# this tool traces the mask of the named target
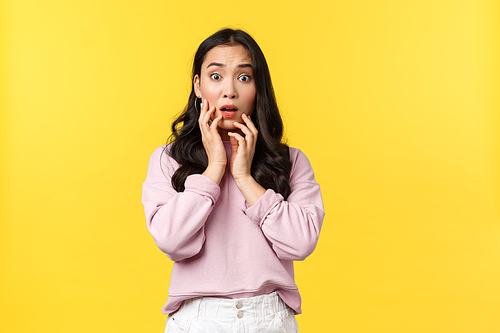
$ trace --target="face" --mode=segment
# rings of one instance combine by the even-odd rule
[[[252,60],[248,52],[243,46],[239,45],[233,46],[222,45],[213,48],[207,53],[203,62],[200,75],[196,75],[194,79],[195,92],[197,97],[208,100],[210,107],[215,105],[216,109],[213,119],[222,114],[223,118],[218,127],[223,130],[234,130],[235,128],[233,124],[235,121],[243,123],[242,114],[250,115],[254,110],[256,91],[252,68]]]

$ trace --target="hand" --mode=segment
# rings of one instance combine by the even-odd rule
[[[222,118],[222,114],[213,120],[211,118],[215,111],[215,106],[209,107],[208,100],[205,99],[201,108],[198,122],[202,136],[202,142],[208,157],[208,164],[207,168],[203,174],[204,175],[210,178],[219,184],[223,176],[227,162],[226,152],[222,140],[218,131],[218,125]]]
[[[258,134],[258,131],[253,123],[247,115],[243,114],[242,118],[245,124],[238,123],[237,121],[232,124],[244,134],[244,138],[241,134],[234,132],[229,132],[228,134],[230,138],[231,146],[231,156],[229,162],[230,169],[233,176],[236,181],[239,179],[250,176],[251,178],[251,167],[255,151],[255,147]]]
[[[258,131],[249,117],[244,114],[243,113],[242,118],[246,125],[237,122],[233,123],[235,127],[241,130],[245,137],[238,133],[233,132],[227,133],[230,137],[231,147],[231,156],[229,162],[230,169],[237,186],[245,198],[248,204],[252,206],[264,195],[266,191],[251,175],[251,167],[255,151],[256,142],[258,135]]]

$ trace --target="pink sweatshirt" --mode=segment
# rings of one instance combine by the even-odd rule
[[[324,209],[319,185],[315,180],[312,168],[306,156],[298,149],[290,148],[290,157],[293,164],[290,179],[291,193],[286,201],[281,196],[270,189],[250,208],[237,187],[228,167],[219,186],[209,178],[199,174],[191,175],[185,180],[185,192],[176,192],[171,186],[171,176],[180,165],[167,154],[168,145],[154,150],[149,162],[147,177],[143,185],[142,201],[145,211],[147,226],[157,245],[171,260],[175,261],[171,276],[168,299],[162,310],[165,314],[175,312],[186,299],[203,296],[227,298],[240,298],[257,296],[275,291],[297,314],[301,312],[301,298],[294,280],[293,260],[304,260],[316,247],[324,215]],[[231,153],[230,142],[224,142],[227,156]]]

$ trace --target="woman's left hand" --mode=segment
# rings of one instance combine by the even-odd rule
[[[251,168],[255,150],[256,143],[258,135],[258,130],[248,116],[242,114],[242,118],[245,124],[235,122],[234,126],[240,130],[244,134],[244,138],[240,133],[230,132],[228,133],[231,144],[231,156],[229,160],[229,167],[237,186],[240,190],[250,206],[254,205],[260,197],[264,195],[266,191],[251,175]]]
[[[237,181],[245,177],[251,176],[251,167],[253,158],[255,151],[255,147],[258,134],[258,130],[247,115],[243,114],[242,118],[245,124],[234,122],[234,126],[240,130],[244,135],[234,132],[229,132],[231,147],[231,156],[229,160],[229,167],[234,179]]]

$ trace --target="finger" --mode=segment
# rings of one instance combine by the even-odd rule
[[[253,148],[256,137],[255,133],[251,131],[248,127],[240,123],[234,122],[236,123],[233,123],[234,126],[242,131],[245,135],[245,139],[248,145],[249,146]]]
[[[238,146],[242,148],[243,149],[245,149],[247,145],[246,144],[245,138],[239,134],[234,132],[229,132],[228,135],[231,138],[233,138],[237,140],[238,144]]]
[[[214,114],[216,109],[215,106],[211,106],[208,110],[206,114],[205,113],[205,117],[204,121],[208,124],[212,119],[211,119],[213,115]]]
[[[222,119],[223,118],[222,115],[220,115],[213,120],[212,121],[210,125],[210,129],[213,129],[217,131],[218,132],[217,128],[218,126],[218,125]]]
[[[207,100],[203,100],[201,109],[200,110],[199,120],[198,120],[200,125],[202,125],[205,116],[208,110],[208,102]]]
[[[250,130],[246,125],[239,122],[234,122],[233,125],[239,129],[246,135],[250,135],[252,134]]]
[[[204,99],[201,104],[200,114],[203,113],[207,112],[209,108],[209,104],[207,100],[205,99]]]
[[[202,119],[204,123],[208,123],[209,118],[210,120],[210,116],[214,111],[215,107],[213,106],[209,106],[208,103],[209,105],[208,101],[206,101],[207,107],[207,109],[203,116],[203,119]]]
[[[206,113],[209,113],[213,107],[212,107],[207,99],[204,99],[203,103],[202,104],[202,108],[200,114],[203,113],[203,116],[206,116]]]
[[[231,136],[231,133],[228,133],[230,141],[231,151],[231,156],[236,156],[238,152],[239,145],[238,141],[235,137]]]
[[[258,134],[258,131],[251,119],[249,115],[248,117],[245,113],[244,115],[243,113],[242,118],[249,129],[256,135]]]
[[[211,117],[215,111],[215,106],[211,107],[205,112],[200,117],[199,121],[201,126],[207,129],[208,129],[210,124],[208,123],[211,121]]]

